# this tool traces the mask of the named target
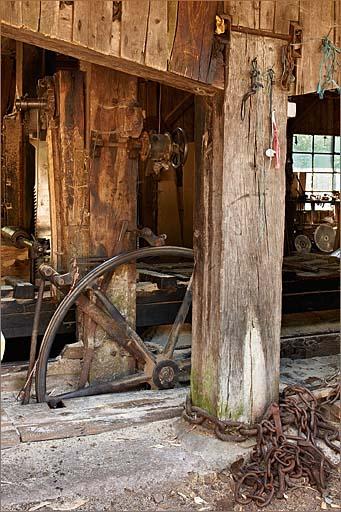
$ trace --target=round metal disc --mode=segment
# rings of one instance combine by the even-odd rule
[[[318,249],[323,252],[329,253],[333,251],[335,242],[336,234],[336,228],[326,224],[322,224],[317,227],[314,233],[314,240]]]
[[[305,254],[311,252],[312,245],[310,240],[306,235],[302,235],[302,234],[295,237],[294,244],[297,251],[297,252]]]
[[[169,389],[174,387],[177,381],[179,370],[178,365],[172,360],[163,360],[156,364],[153,370],[152,378],[154,383],[158,389]]]

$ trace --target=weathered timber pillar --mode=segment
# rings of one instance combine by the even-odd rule
[[[67,270],[72,258],[89,255],[89,212],[88,171],[86,159],[84,134],[85,128],[84,103],[84,76],[82,72],[75,70],[62,70],[57,72],[54,78],[56,109],[55,115],[49,120],[47,134],[47,144],[51,222],[51,261],[58,270]],[[46,79],[47,83],[51,86],[51,79]]]
[[[88,72],[89,94],[89,124],[90,160],[89,164],[90,180],[90,252],[92,256],[110,257],[121,252],[136,248],[136,214],[138,158],[129,148],[129,138],[138,138],[143,128],[142,109],[136,106],[137,96],[137,78],[93,64]],[[90,378],[92,382],[100,380],[112,380],[114,376],[129,374],[135,369],[135,361],[130,355],[118,347],[101,328],[97,327],[94,336],[94,354],[91,367]],[[123,266],[115,272],[108,287],[107,294],[133,328],[135,324],[135,308],[136,270],[133,264]],[[122,233],[124,223],[129,231]],[[88,327],[84,335],[89,336]]]
[[[229,82],[222,98],[198,98],[196,106],[197,178],[194,237],[196,260],[193,305],[193,332],[191,392],[193,403],[221,418],[230,418],[252,421],[262,416],[267,406],[278,397],[280,344],[282,277],[281,273],[284,231],[285,166],[285,142],[287,99],[276,82],[273,93],[273,101],[280,138],[281,160],[279,170],[264,154],[269,145],[269,95],[266,87],[253,96],[247,106],[245,119],[241,122],[240,111],[242,97],[249,88],[251,61],[256,56],[262,73],[273,66],[277,80],[280,76],[280,42],[255,36],[232,33],[229,66]]]

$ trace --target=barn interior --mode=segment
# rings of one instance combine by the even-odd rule
[[[66,221],[55,212],[54,200],[58,199],[48,172],[51,140],[46,136],[46,103],[47,77],[66,76],[78,77],[79,83],[74,80],[72,87],[79,87],[80,95],[89,96],[89,75],[85,64],[74,58],[7,38],[2,38],[2,190],[1,205],[2,221],[1,262],[2,330],[7,341],[3,363],[24,362],[28,360],[39,276],[37,269],[42,262],[52,261],[57,271],[63,274],[69,270],[68,250],[57,251],[52,238],[56,233],[56,224]],[[339,349],[338,333],[339,287],[338,265],[340,198],[340,122],[339,97],[336,91],[329,90],[322,101],[315,93],[290,97],[287,131],[285,244],[283,265],[282,338],[282,357],[312,357],[318,355],[337,354]],[[148,139],[136,158],[137,163],[136,204],[134,208],[140,237],[136,235],[137,248],[164,243],[162,237],[172,246],[193,248],[193,206],[195,202],[195,95],[159,82],[139,78],[137,84],[137,107],[143,110],[143,134],[168,134],[179,143],[180,155],[164,155],[162,147],[153,146],[154,155],[150,152]],[[184,296],[186,287],[193,268],[192,263],[175,257],[138,264],[136,320],[137,333],[152,343],[167,338]],[[75,307],[71,309],[60,327],[50,356],[56,358],[65,346],[77,342]],[[47,283],[38,328],[38,345],[58,302],[54,288]],[[77,254],[80,272],[84,272],[109,256],[109,251],[94,242],[91,254],[84,245],[84,254]],[[93,130],[89,141],[84,134],[85,147],[90,148],[92,162],[100,157],[101,147],[106,144]],[[182,328],[183,350],[190,351],[191,315],[189,310],[185,324]],[[36,242],[36,247],[14,244],[16,230]],[[141,231],[148,227],[153,234],[146,238]],[[84,111],[85,123],[89,123],[89,113]],[[70,122],[75,124],[77,120],[75,113]],[[177,163],[170,164],[172,158],[178,158]]]
[[[1,0],[0,5],[1,33],[1,438],[4,512],[15,510],[218,510],[299,509],[313,511],[340,506],[337,463],[340,451],[339,282],[340,246],[340,4],[335,0],[257,0],[253,1],[101,0]]]

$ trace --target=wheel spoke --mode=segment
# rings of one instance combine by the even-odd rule
[[[145,383],[149,380],[144,373],[138,373],[121,379],[119,379],[116,381],[109,382],[90,385],[90,386],[73,391],[54,396],[47,395],[46,399],[52,406],[64,399],[81,397],[109,393],[126,391],[140,385]]]
[[[85,295],[81,295],[77,301],[77,306],[86,314],[107,332],[108,335],[116,341],[119,345],[130,353],[135,358],[144,363],[155,363],[155,356],[147,349],[142,340],[135,331],[131,328],[117,309],[102,292],[98,290],[94,290],[94,294],[103,304],[105,308],[110,310],[110,316],[96,305],[89,300]]]
[[[192,293],[193,273],[188,284],[184,298],[180,307],[170,333],[165,347],[162,353],[166,359],[172,358],[179,337],[180,331],[186,319],[190,307],[192,302]]]
[[[93,285],[101,276],[110,275],[115,269],[121,265],[150,257],[175,256],[183,258],[193,259],[193,251],[187,248],[164,246],[162,247],[148,247],[121,254],[107,260],[88,272],[62,300],[53,315],[46,329],[37,361],[35,378],[37,398],[39,402],[51,400],[46,391],[48,360],[55,337],[70,308],[79,301],[79,306],[88,316],[90,321],[100,326],[116,341],[136,359],[145,364],[145,373],[130,376],[122,380],[104,384],[108,388],[95,386],[84,387],[73,392],[74,394],[65,393],[58,397],[85,396],[98,393],[119,391],[137,386],[146,382],[150,383],[152,373],[155,367],[156,359],[138,335],[127,323],[119,311],[108,301],[109,310],[97,295],[98,302],[104,310],[92,303],[84,294],[89,286]],[[80,385],[84,386],[88,380],[89,368],[92,360],[89,353],[89,361],[83,361],[83,369],[81,374]],[[178,337],[175,332],[168,344],[172,352],[173,339]],[[104,285],[100,287],[105,289],[105,277]],[[85,360],[87,347],[85,347]]]

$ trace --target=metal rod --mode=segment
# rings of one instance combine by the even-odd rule
[[[103,383],[91,385],[87,387],[79,389],[74,391],[61,394],[55,397],[51,396],[46,396],[46,401],[52,405],[57,405],[60,401],[64,399],[81,397],[109,393],[118,392],[128,390],[133,388],[139,385],[146,383],[148,379],[144,373],[139,373],[124,378],[117,381]]]
[[[182,327],[186,319],[190,306],[192,302],[192,292],[193,274],[192,274],[183,300],[178,312],[170,333],[163,353],[166,358],[169,359],[173,356],[173,353],[179,337],[181,327]]]
[[[268,31],[257,29],[253,29],[248,27],[244,27],[233,25],[231,25],[231,31],[234,32],[238,32],[248,34],[259,35],[265,37],[274,38],[282,40],[289,41],[289,43],[292,39],[291,35],[279,34]]]
[[[32,109],[41,109],[46,108],[47,104],[47,101],[43,99],[35,98],[19,98],[15,100],[15,106],[17,110],[22,111],[26,111]]]
[[[44,292],[45,285],[45,281],[42,279],[39,286],[37,300],[34,315],[32,332],[31,336],[31,340],[29,361],[29,365],[27,373],[27,377],[25,385],[23,389],[22,400],[22,404],[25,405],[29,403],[32,381],[33,373],[33,369],[35,364],[37,345],[37,340],[39,328],[40,315]]]

